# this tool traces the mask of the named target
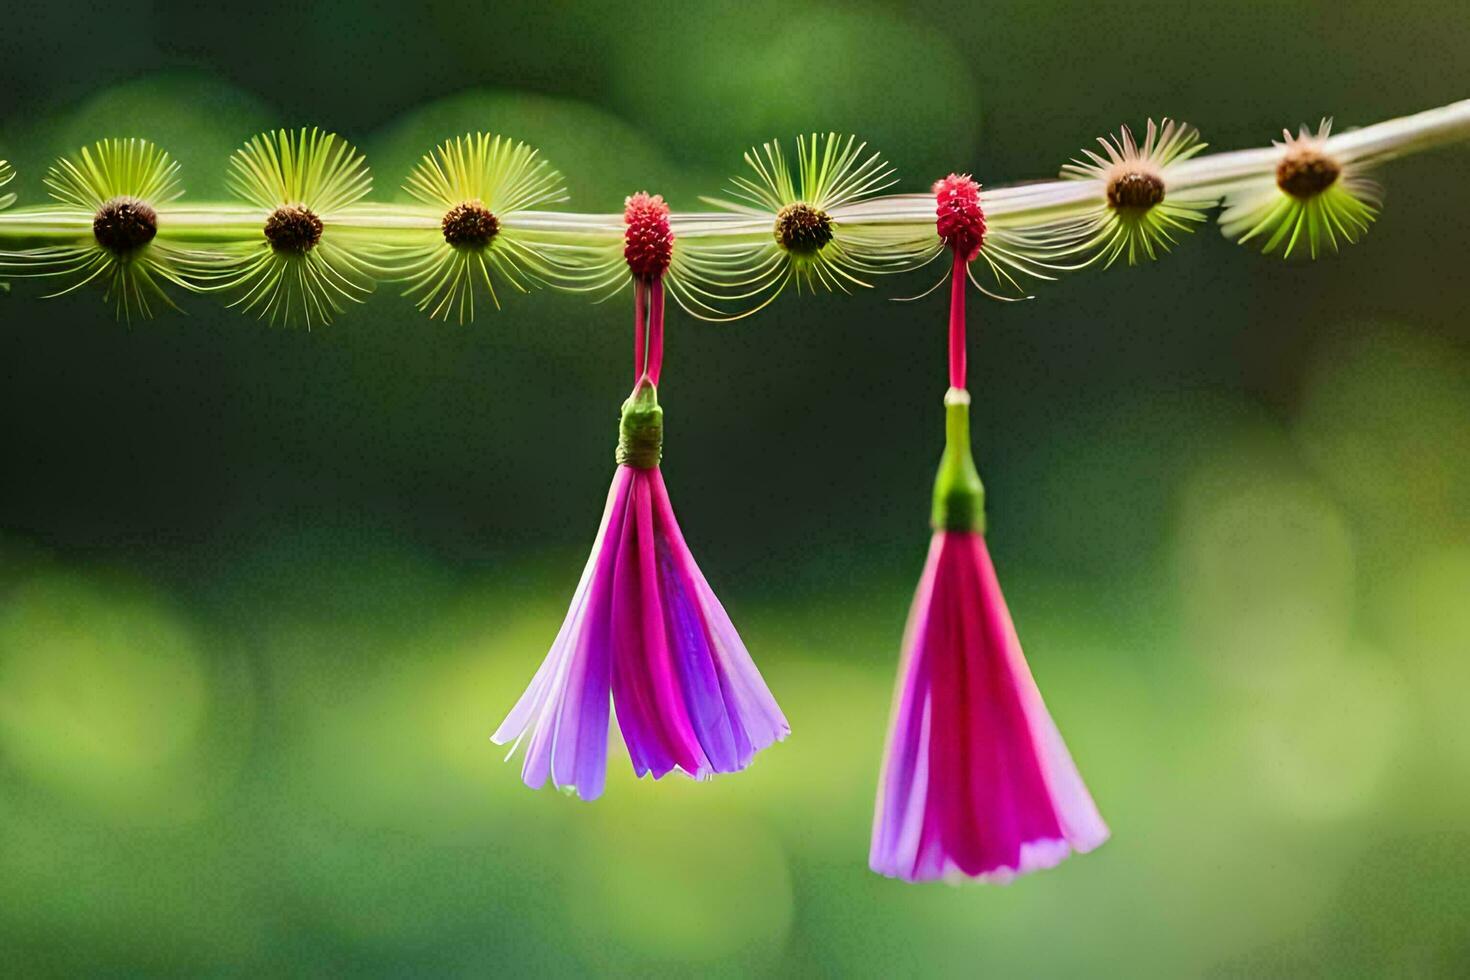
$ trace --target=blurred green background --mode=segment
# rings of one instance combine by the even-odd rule
[[[1174,976],[1467,975],[1470,967],[1470,320],[1466,316],[1468,151],[1456,147],[1389,166],[1387,213],[1364,244],[1318,264],[1266,260],[1204,229],[1157,266],[1079,275],[1042,289],[1033,303],[979,305],[972,319],[971,387],[996,560],[1035,674],[1115,837],[1100,851],[1007,887],[906,887],[866,871],[868,827],[899,637],[926,547],[929,484],[941,443],[945,297],[893,304],[930,284],[931,270],[860,296],[791,297],[739,325],[669,322],[665,472],[688,539],[790,717],[795,734],[743,773],[708,784],[636,782],[615,750],[608,794],[594,806],[524,787],[487,738],[546,652],[586,556],[611,472],[617,409],[629,383],[627,305],[536,294],[466,327],[427,322],[388,289],[330,328],[274,330],[196,296],[184,316],[120,326],[92,292],[45,303],[23,282],[0,303],[0,957],[15,974]],[[338,129],[367,150],[383,198],[436,139],[480,127],[533,141],[567,174],[575,208],[606,211],[644,187],[687,209],[722,186],[748,143],[809,129],[856,130],[893,159],[909,192],[956,168],[993,182],[1046,177],[1094,136],[1151,114],[1187,118],[1219,149],[1253,146],[1323,114],[1362,124],[1470,96],[1470,8],[1461,2],[1206,4],[680,4],[250,3],[246,8],[19,1],[0,14],[0,154],[19,166],[22,203],[38,203],[48,159],[103,136],[150,136],[179,157],[191,197],[219,198],[227,153],[264,126],[317,124]]]

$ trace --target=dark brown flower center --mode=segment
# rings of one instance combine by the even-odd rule
[[[1160,178],[1152,174],[1140,172],[1130,172],[1115,177],[1108,183],[1107,196],[1110,206],[1114,208],[1145,210],[1162,202],[1165,196],[1165,186]]]
[[[323,229],[323,222],[316,214],[303,205],[287,205],[276,209],[269,217],[264,228],[265,236],[275,252],[300,255],[307,253],[319,243]]]
[[[500,224],[495,215],[478,201],[467,201],[456,206],[446,213],[442,221],[442,230],[445,241],[453,247],[478,248],[487,245],[499,232]]]
[[[1276,175],[1277,183],[1281,190],[1299,199],[1311,198],[1326,190],[1338,179],[1341,169],[1337,162],[1313,146],[1298,146],[1289,150],[1278,165]]]
[[[793,203],[785,207],[778,213],[774,231],[776,241],[786,250],[801,254],[815,253],[833,240],[832,220],[826,212],[805,203]]]
[[[157,232],[157,214],[154,208],[145,202],[131,197],[116,197],[108,201],[98,210],[93,223],[94,236],[99,245],[117,255],[124,255],[139,249],[153,240]]]

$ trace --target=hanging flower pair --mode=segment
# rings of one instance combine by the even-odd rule
[[[660,468],[663,443],[663,413],[657,395],[664,350],[664,278],[670,268],[673,239],[663,198],[639,194],[627,200],[625,258],[634,286],[634,389],[622,406],[615,460],[617,466],[593,549],[560,632],[529,687],[492,738],[499,743],[526,744],[522,777],[534,789],[548,781],[587,800],[598,798],[605,786],[609,710],[612,706],[636,775],[660,778],[675,770],[697,779],[744,769],[757,752],[786,737],[790,728],[725,611],[699,569],[677,523]]]
[[[934,493],[933,542],[908,627],[874,825],[870,865],[876,872],[913,881],[957,877],[1000,879],[1054,865],[1069,853],[1097,847],[1108,834],[1038,693],[1020,648],[984,540],[984,499],[969,445],[964,302],[969,266],[986,247],[986,227],[975,182],[953,175],[936,185],[939,240],[951,250],[950,389],[946,397],[946,447]],[[623,254],[634,284],[634,389],[622,407],[615,474],[595,543],[561,630],[531,684],[492,738],[526,748],[521,776],[530,787],[551,783],[590,801],[604,791],[610,707],[614,712],[636,774],[659,778],[675,770],[698,779],[745,768],[756,752],[787,736],[789,726],[682,538],[660,471],[663,429],[657,389],[663,361],[664,281],[671,268],[674,244],[663,199],[642,194],[628,199]],[[832,259],[819,257],[827,239],[784,275],[830,275]],[[776,201],[776,238],[802,201]]]

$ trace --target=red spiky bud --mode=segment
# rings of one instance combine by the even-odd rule
[[[662,277],[670,265],[674,238],[669,222],[670,209],[660,194],[651,196],[644,191],[625,199],[625,220],[626,226],[624,256],[634,277],[643,281],[655,281]]]
[[[980,203],[980,185],[968,175],[952,174],[932,185],[936,199],[937,231],[944,244],[967,261],[972,261],[980,254],[986,231],[986,223]]]

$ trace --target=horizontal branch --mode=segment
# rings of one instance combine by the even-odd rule
[[[56,203],[0,211],[0,277],[87,275],[87,280],[127,279],[126,250],[159,245],[145,285],[162,293],[159,281],[198,292],[291,289],[290,281],[311,282],[318,305],[367,291],[375,281],[399,279],[433,295],[437,316],[451,297],[462,305],[482,280],[495,304],[494,277],[519,290],[543,284],[596,293],[616,291],[628,281],[620,254],[626,229],[623,215],[571,213],[537,207],[566,199],[558,178],[530,148],[486,136],[447,143],[435,152],[460,154],[459,169],[442,169],[432,153],[409,182],[417,203],[393,204],[362,200],[372,184],[360,154],[333,135],[305,131],[258,136],[231,161],[231,181],[245,203],[180,202],[175,163],[145,141],[104,141],[92,149],[98,154],[126,155],[126,173],[146,176],[157,197],[99,180],[100,169],[82,152],[83,164],[61,160],[46,179]],[[1096,262],[1155,258],[1223,201],[1225,233],[1270,251],[1355,240],[1377,214],[1378,201],[1363,169],[1400,156],[1470,139],[1470,99],[1333,135],[1329,126],[1262,148],[1205,154],[1193,128],[1166,121],[1139,146],[1127,129],[1066,167],[1062,178],[983,188],[986,246],[980,255],[1000,290],[1021,295],[1025,278],[1043,279]],[[675,258],[668,272],[671,295],[695,315],[725,318],[758,310],[792,282],[831,289],[867,286],[869,276],[915,268],[939,254],[932,194],[879,194],[895,182],[891,168],[861,145],[830,134],[819,157],[819,137],[798,141],[798,167],[791,171],[777,142],[745,156],[759,179],[735,179],[736,202],[712,201],[726,209],[671,213]],[[495,212],[462,186],[445,182],[472,159],[489,175],[515,166],[519,183],[495,188],[515,202]],[[331,207],[285,196],[307,170],[284,174],[271,169],[317,153],[313,177],[330,156]],[[100,223],[107,207],[137,198],[147,215],[146,236],[107,244]],[[1287,186],[1281,168],[1304,152],[1326,162],[1312,173],[1329,175],[1321,187]],[[449,222],[457,210],[481,208],[483,240],[473,249],[453,237]],[[789,208],[806,206],[813,251],[781,237]],[[1114,185],[1122,176],[1158,185],[1141,204],[1121,203]],[[250,250],[303,255],[323,242],[303,275]],[[270,224],[297,206],[306,225],[279,226],[273,239]],[[275,155],[269,141],[278,139],[289,154]],[[109,233],[124,234],[131,212]],[[110,247],[116,262],[92,253]]]

